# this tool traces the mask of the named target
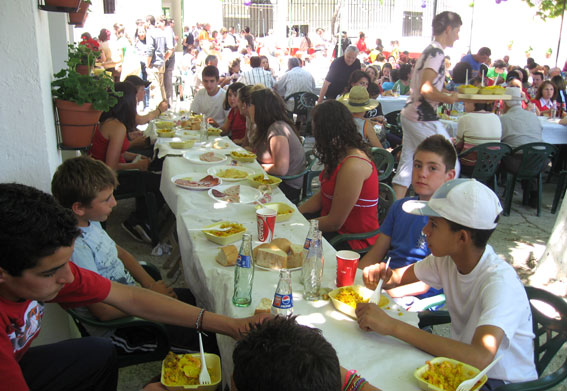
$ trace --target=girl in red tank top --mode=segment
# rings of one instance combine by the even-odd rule
[[[375,166],[369,158],[369,146],[363,141],[350,112],[343,104],[337,101],[331,100],[316,106],[312,113],[316,154],[325,166],[320,176],[321,184],[321,190],[299,208],[301,213],[320,213],[319,222],[320,230],[331,235],[335,233],[361,233],[377,230],[379,226],[377,213],[378,197],[378,174]],[[372,245],[378,239],[376,235],[370,238],[361,240],[352,240],[348,242],[352,249],[361,249]]]

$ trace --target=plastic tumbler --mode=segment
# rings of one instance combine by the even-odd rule
[[[277,215],[277,211],[273,209],[269,208],[263,208],[256,210],[258,237],[259,242],[271,242],[274,236],[274,232],[276,219]]]
[[[336,253],[337,267],[337,274],[336,283],[337,287],[340,287],[353,285],[360,257],[360,254],[353,251],[347,250],[341,250]]]

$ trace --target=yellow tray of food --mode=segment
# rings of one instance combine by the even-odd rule
[[[427,391],[456,391],[457,386],[463,381],[470,379],[477,375],[480,371],[476,368],[472,366],[453,359],[442,357],[436,357],[425,364],[414,372],[414,376],[417,380],[421,389]],[[486,375],[473,387],[472,391],[478,390],[488,379]]]
[[[238,223],[226,221],[221,222],[212,224],[205,226],[205,228],[218,225],[222,228],[229,227],[232,229],[225,231],[202,231],[206,238],[211,241],[222,246],[241,240],[246,230],[244,226]]]
[[[365,287],[358,285],[354,285],[352,286],[348,286],[337,288],[331,291],[329,295],[333,304],[337,310],[356,319],[357,317],[355,313],[356,304],[361,303],[367,303],[373,292],[373,291]],[[390,300],[383,293],[380,297],[379,306],[382,308],[389,304]]]
[[[261,205],[256,206],[256,209],[264,208],[268,208],[276,210],[277,214],[276,218],[276,222],[281,222],[286,221],[290,219],[294,212],[294,208],[284,203],[278,202],[268,203]]]
[[[246,152],[232,151],[229,155],[235,160],[243,162],[254,162],[256,159],[256,154],[250,152]]]
[[[156,129],[172,129],[175,125],[175,123],[170,121],[159,121],[155,122]]]
[[[221,365],[219,356],[214,354],[205,353],[205,360],[208,372],[211,378],[211,384],[205,385],[199,384],[199,376],[201,365],[200,353],[186,354],[182,354],[178,355],[170,352],[162,362],[161,382],[169,391],[196,390],[204,391],[211,390],[216,390],[222,379]]]
[[[513,96],[506,94],[492,94],[488,95],[484,94],[463,94],[459,93],[457,96],[458,100],[463,101],[461,100],[483,101],[492,101],[507,100],[511,100]]]
[[[211,128],[208,128],[208,135],[215,136],[217,136],[221,134],[222,132],[222,130],[218,128],[213,127],[209,127]]]
[[[188,149],[193,147],[195,143],[195,140],[184,140],[182,141],[173,141],[169,143],[170,147],[176,149]]]
[[[476,94],[479,90],[479,88],[475,86],[471,85],[462,85],[457,87],[458,92],[462,94]]]
[[[250,175],[255,173],[255,171],[249,168],[241,166],[234,167],[232,166],[217,166],[213,167],[210,167],[207,171],[208,174],[214,175],[228,182],[234,182],[243,180],[247,179]]]
[[[157,129],[156,134],[157,132],[158,137],[167,138],[173,138],[176,134],[177,133],[173,130],[167,129]]]
[[[260,173],[260,174],[255,173],[257,174],[250,175],[248,178],[252,185],[257,188],[262,185],[266,185],[272,187],[270,188],[274,188],[278,186],[282,181],[282,179],[274,176],[268,175],[267,174],[267,179],[264,178],[264,174]]]
[[[505,88],[500,86],[485,86],[487,87],[482,87],[479,92],[482,95],[501,95],[505,94]]]

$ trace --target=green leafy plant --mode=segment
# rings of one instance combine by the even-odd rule
[[[94,67],[96,60],[101,56],[101,52],[99,49],[99,43],[92,39],[86,39],[78,44],[68,44],[68,59],[66,62],[70,69],[75,70],[78,65],[86,65],[90,68]]]
[[[112,77],[104,72],[99,75],[94,76],[88,75],[81,75],[73,69],[64,69],[54,75],[56,79],[51,83],[52,87],[52,94],[54,98],[74,102],[80,105],[90,102],[95,110],[107,111],[114,106],[118,102],[118,98],[123,93],[114,91],[114,83]]]
[[[546,54],[551,55],[553,52],[554,51],[550,48],[548,48],[546,52]]]

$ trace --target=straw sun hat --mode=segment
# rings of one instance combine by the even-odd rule
[[[350,111],[354,113],[365,112],[371,110],[377,106],[379,102],[374,99],[369,99],[369,95],[367,89],[361,86],[353,86],[350,91],[350,92],[346,94],[339,98],[339,101],[345,105]]]

